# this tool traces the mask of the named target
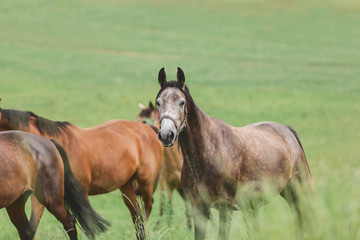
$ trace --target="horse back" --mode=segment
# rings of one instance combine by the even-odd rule
[[[139,122],[126,120],[110,120],[100,125],[90,128],[85,129],[85,135],[94,137],[93,139],[99,136],[103,136],[105,138],[101,140],[109,139],[118,145],[118,147],[122,147],[130,148],[134,145],[136,146],[135,148],[142,151],[147,150],[144,148],[148,148],[152,152],[162,152],[162,148],[161,144],[158,139],[156,131],[149,126],[145,124]],[[139,149],[139,147],[143,148],[145,149]]]
[[[269,140],[276,140],[282,142],[281,146],[287,148],[291,155],[291,160],[293,164],[295,160],[296,161],[305,158],[304,152],[300,142],[294,130],[287,126],[276,122],[272,122],[268,121],[269,122],[262,122],[250,124],[245,126],[244,129],[248,128],[254,131],[258,131],[260,135],[267,135]]]
[[[252,137],[253,140],[249,149],[257,145],[264,148],[259,150],[266,155],[263,157],[270,156],[269,160],[273,154],[278,154],[278,158],[279,157],[283,158],[283,162],[289,162],[291,167],[291,176],[298,174],[299,167],[304,167],[304,165],[307,165],[305,154],[301,144],[298,137],[293,129],[285,125],[275,122],[261,122],[248,125],[242,128],[250,135],[254,135],[257,137]],[[270,144],[273,148],[269,148]],[[307,169],[309,168],[305,166]]]

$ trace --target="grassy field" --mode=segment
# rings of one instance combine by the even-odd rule
[[[177,66],[183,67],[193,98],[204,111],[231,124],[239,126],[254,122],[267,120],[276,121],[293,126],[299,134],[308,158],[317,193],[312,202],[312,221],[300,238],[289,207],[280,197],[261,209],[258,219],[260,230],[256,232],[246,229],[240,212],[235,213],[231,230],[231,239],[314,239],[339,240],[360,239],[360,32],[360,3],[356,0],[323,0],[315,1],[273,0],[222,0],[173,1],[157,0],[80,0],[76,1],[32,0],[2,0],[0,4],[0,87],[1,107],[31,111],[53,120],[65,120],[82,127],[89,127],[114,118],[135,119],[138,112],[137,101],[146,102],[154,99],[158,91],[157,74],[160,68],[165,66],[169,79],[175,79]],[[122,201],[120,191],[105,195],[89,197],[94,208],[112,223],[112,227],[96,239],[136,239],[128,211]],[[159,205],[157,191],[152,215],[146,226],[149,239],[193,239],[193,232],[187,230],[183,203],[177,194],[174,200],[174,213],[172,224],[158,217]],[[67,239],[62,227],[51,214],[45,213],[37,234],[37,239]],[[0,214],[0,239],[17,239],[17,233],[3,208]],[[212,210],[207,239],[217,239],[217,212]]]

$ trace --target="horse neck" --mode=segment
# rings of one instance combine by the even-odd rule
[[[52,139],[54,139],[67,150],[70,143],[74,137],[74,133],[76,133],[77,129],[81,129],[80,128],[74,125],[70,124],[65,127],[65,129],[60,129],[60,134],[56,134],[52,135],[52,134],[41,133],[37,125],[36,119],[31,120],[33,119],[32,118],[31,116],[28,129],[24,131],[27,131],[40,136]]]
[[[194,108],[192,111],[188,111],[187,124],[183,131],[179,134],[179,138],[178,140],[181,147],[184,158],[185,161],[189,161],[190,165],[195,169],[195,168],[199,167],[206,162],[206,159],[203,157],[206,147],[207,138],[203,134],[208,131],[208,127],[212,121],[210,116],[205,113],[199,108],[194,104]]]
[[[65,127],[67,128],[63,130],[59,130],[61,131],[61,133],[55,136],[50,136],[45,134],[41,135],[48,138],[54,139],[61,145],[63,146],[65,150],[67,150],[69,149],[71,144],[73,143],[74,144],[78,132],[81,131],[82,131],[82,129],[72,124]]]
[[[0,131],[15,130],[17,130],[29,132],[40,136],[41,135],[37,128],[36,123],[34,125],[34,122],[32,118],[30,116],[29,122],[29,126],[24,126],[20,124],[18,125],[12,122],[11,122],[4,120],[0,111]]]
[[[159,117],[159,113],[157,113],[159,112],[155,113],[155,116],[153,120],[153,125],[159,129],[160,127]]]
[[[57,140],[60,143],[65,144],[66,142],[70,142],[69,138],[70,139],[74,138],[72,136],[79,128],[71,124],[66,126],[66,130],[61,130],[61,134],[57,136],[45,134],[42,134],[39,129],[37,123],[38,125],[37,118],[33,116],[29,116],[29,121],[27,126],[20,125],[18,126],[15,124],[11,122],[5,121],[2,116],[1,111],[0,113],[0,131],[11,130],[19,130],[29,132],[36,135],[40,136]]]
[[[160,127],[159,118],[157,117],[156,116],[153,120],[153,126],[154,126],[159,129]]]

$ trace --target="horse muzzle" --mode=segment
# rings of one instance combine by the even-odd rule
[[[158,137],[164,147],[169,147],[173,146],[175,141],[175,137],[176,137],[174,132],[170,130],[170,131],[159,130]]]

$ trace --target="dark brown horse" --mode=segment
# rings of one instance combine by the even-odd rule
[[[0,209],[5,207],[12,222],[17,229],[21,239],[32,239],[35,234],[36,229],[31,226],[27,218],[24,210],[25,204],[30,194],[33,193],[41,204],[43,204],[63,225],[65,230],[71,239],[77,239],[77,234],[75,226],[75,217],[87,236],[93,238],[96,233],[105,231],[108,223],[104,220],[92,209],[79,184],[72,172],[65,151],[56,142],[33,134],[21,131],[8,131],[0,133]],[[68,208],[75,215],[71,215],[68,211]]]
[[[204,239],[206,232],[206,224],[209,217],[210,206],[219,209],[219,239],[228,239],[232,213],[235,204],[243,208],[242,201],[238,200],[245,196],[255,199],[262,195],[265,190],[265,186],[271,185],[276,194],[280,193],[292,204],[297,204],[298,194],[294,186],[299,184],[308,189],[311,185],[311,176],[303,148],[294,130],[284,125],[274,122],[263,122],[251,124],[243,127],[234,127],[206,114],[195,104],[185,83],[185,77],[183,71],[178,67],[177,81],[167,81],[164,69],[160,70],[158,79],[161,89],[156,98],[156,103],[159,109],[161,129],[158,135],[164,146],[172,146],[177,138],[181,147],[184,158],[184,165],[182,171],[181,182],[185,192],[192,204],[195,229],[195,240]]]
[[[187,224],[189,229],[191,229],[191,219],[189,208],[188,200],[186,197],[181,185],[181,171],[183,163],[183,158],[180,147],[176,141],[173,147],[169,147],[164,149],[164,156],[160,171],[159,181],[161,193],[160,198],[160,216],[164,215],[163,214],[165,201],[165,197],[163,193],[166,193],[167,197],[169,201],[170,209],[170,214],[172,214],[172,192],[176,189],[184,201],[185,203],[185,212],[187,219]],[[159,129],[160,126],[159,121],[159,113],[157,108],[150,102],[148,108],[147,108],[139,102],[139,106],[141,110],[137,118],[137,121],[152,125]]]
[[[31,112],[26,112],[14,110],[0,109],[0,130],[7,130],[16,129],[26,131],[49,138],[54,138],[65,149],[68,154],[72,171],[82,187],[86,196],[107,193],[119,188],[123,194],[123,199],[130,212],[135,225],[138,239],[145,239],[145,234],[141,210],[136,200],[134,191],[135,179],[138,183],[143,199],[147,218],[151,211],[153,201],[152,197],[153,193],[153,187],[156,180],[161,163],[163,154],[163,149],[160,142],[157,138],[157,134],[148,126],[138,122],[123,120],[112,120],[97,126],[85,129],[80,128],[67,122],[54,122],[39,116]],[[32,210],[31,223],[36,228],[43,211],[43,206],[38,204],[35,199],[32,203]]]

